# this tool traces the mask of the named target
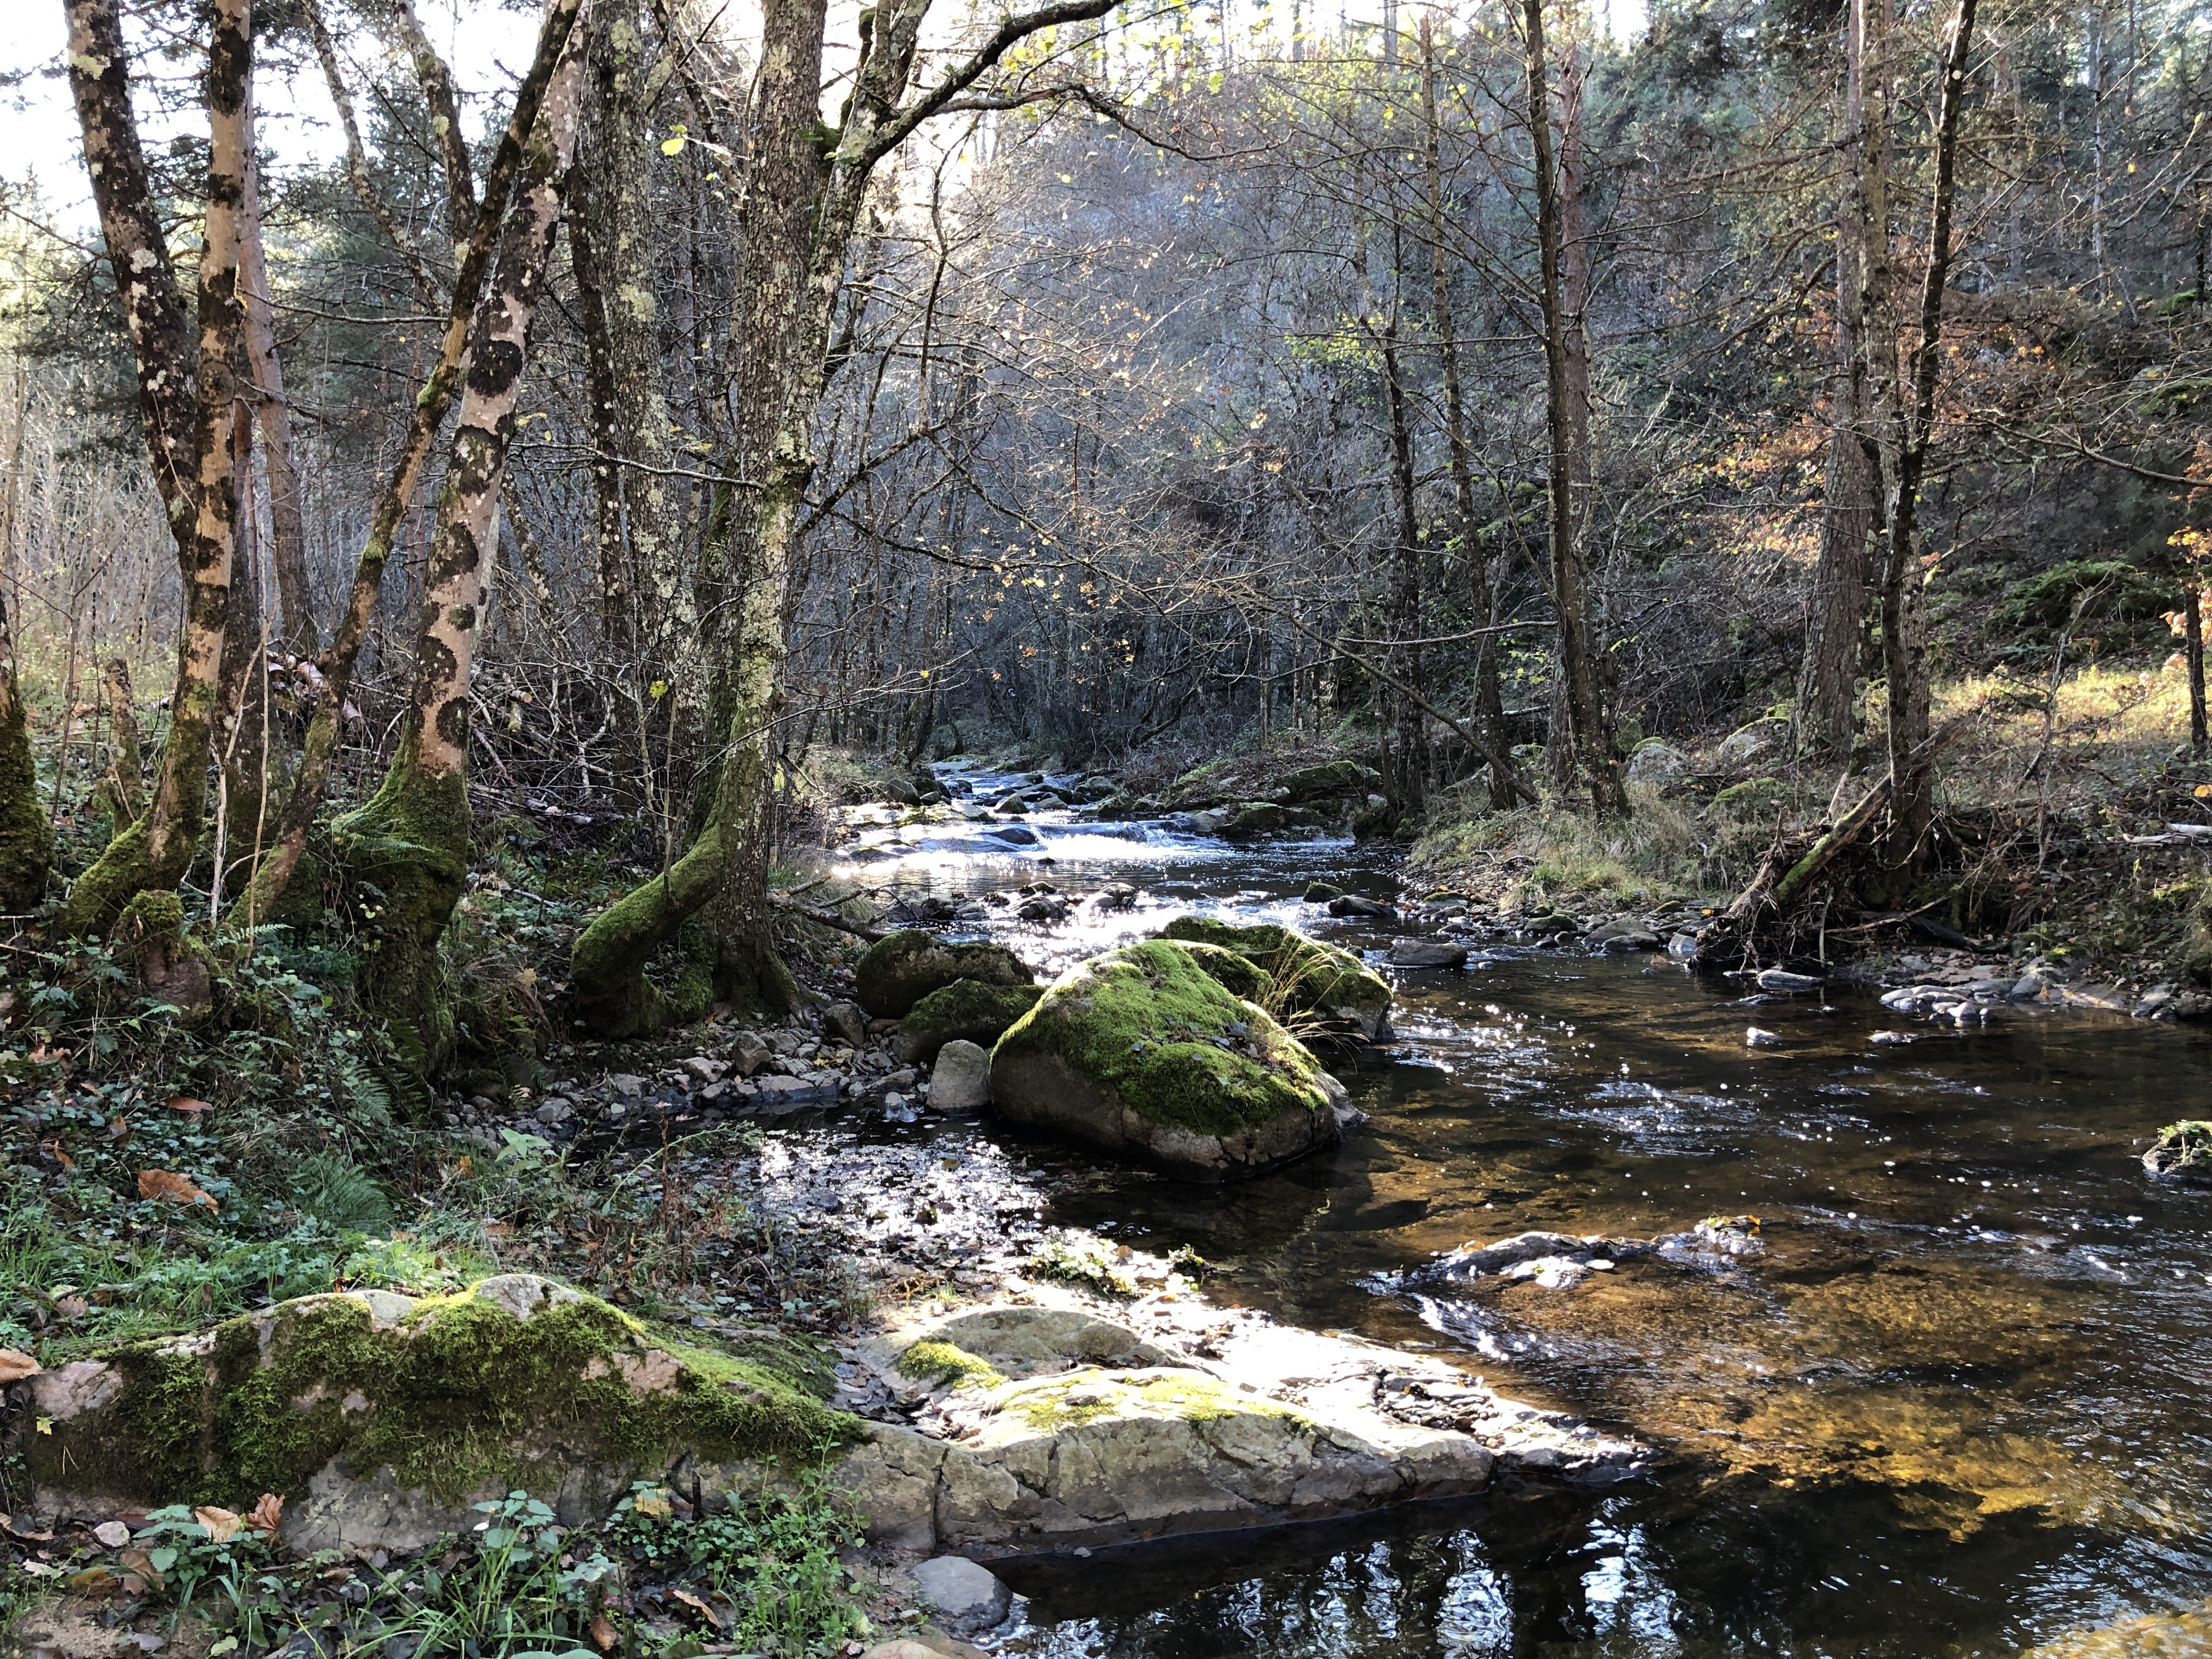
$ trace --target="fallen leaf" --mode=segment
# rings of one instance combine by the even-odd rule
[[[592,1638],[603,1652],[612,1652],[619,1640],[619,1632],[604,1609],[595,1613],[590,1623],[589,1631]]]
[[[243,1525],[250,1530],[271,1536],[279,1529],[285,1499],[281,1494],[264,1493],[252,1510],[243,1517]]]
[[[74,1295],[57,1294],[52,1299],[52,1307],[65,1319],[72,1322],[83,1318],[88,1311],[89,1305],[84,1298]]]
[[[0,1383],[9,1382],[40,1374],[43,1369],[32,1355],[10,1348],[0,1348]]]
[[[23,1571],[35,1577],[55,1577],[67,1571],[62,1565],[26,1560],[20,1564]]]
[[[159,1568],[155,1565],[146,1550],[141,1547],[133,1547],[121,1551],[118,1558],[120,1565],[156,1590],[165,1588],[165,1577]]]
[[[166,1103],[170,1109],[193,1114],[204,1113],[212,1109],[210,1103],[204,1101],[179,1095],[170,1097]]]
[[[192,1206],[204,1204],[212,1209],[220,1208],[216,1200],[185,1176],[167,1170],[147,1170],[139,1171],[137,1177],[138,1192],[143,1200],[164,1200]]]
[[[108,1126],[107,1133],[111,1139],[122,1139],[131,1133],[131,1123],[129,1118],[118,1117],[112,1120]]]
[[[243,1523],[239,1515],[226,1509],[210,1505],[203,1505],[192,1510],[193,1519],[207,1530],[211,1541],[218,1544],[228,1541],[240,1531]]]
[[[74,1594],[88,1596],[102,1596],[113,1595],[121,1587],[118,1577],[104,1566],[97,1566],[70,1575],[65,1582],[68,1589]]]
[[[632,1507],[636,1513],[652,1518],[669,1518],[672,1512],[672,1502],[666,1494],[658,1492],[637,1493],[632,1499]]]
[[[668,1593],[672,1598],[695,1610],[715,1630],[721,1629],[721,1620],[704,1600],[678,1587],[671,1587]]]
[[[119,1549],[130,1542],[131,1534],[128,1526],[118,1521],[110,1520],[98,1524],[92,1528],[94,1537],[104,1547],[112,1549]]]
[[[57,1161],[66,1170],[74,1170],[76,1162],[62,1146],[58,1139],[50,1138],[40,1142],[40,1150]]]
[[[4,1529],[9,1535],[26,1542],[51,1542],[54,1535],[52,1528],[42,1530],[33,1530],[30,1525],[19,1524],[14,1516],[0,1516],[0,1529]]]

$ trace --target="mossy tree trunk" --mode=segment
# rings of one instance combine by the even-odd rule
[[[15,683],[12,641],[4,602],[4,592],[0,592],[0,915],[21,915],[35,909],[43,898],[52,854],[48,820],[40,803],[34,761],[28,737],[27,714]]]
[[[514,109],[491,160],[471,236],[460,247],[439,357],[416,399],[413,420],[379,499],[331,642],[317,659],[322,684],[287,805],[269,850],[235,907],[247,924],[276,913],[279,899],[303,856],[336,760],[340,732],[359,655],[375,614],[385,568],[438,430],[452,404],[470,328],[504,214],[548,85],[569,42],[583,0],[551,0],[538,39],[534,60],[516,95]]]
[[[369,913],[376,946],[365,958],[359,987],[365,1007],[386,1018],[403,1065],[418,1074],[437,1066],[452,1046],[455,1029],[437,949],[459,896],[469,856],[471,819],[467,794],[471,669],[504,474],[533,324],[543,301],[547,260],[561,221],[561,192],[573,158],[583,80],[582,35],[571,33],[571,45],[548,86],[501,233],[491,286],[470,329],[464,397],[437,504],[407,705],[396,757],[370,801],[335,825],[334,835],[355,880],[375,890]]]
[[[283,612],[282,640],[287,650],[303,657],[313,655],[319,641],[307,563],[301,485],[293,453],[289,409],[278,347],[264,243],[251,103],[248,104],[247,167],[241,224],[240,283],[246,348],[269,486],[270,516],[270,558]]]
[[[179,550],[184,614],[169,731],[155,789],[144,816],[123,830],[73,887],[62,919],[65,933],[88,933],[109,927],[136,893],[174,889],[196,854],[207,793],[210,734],[216,712],[235,534],[232,429],[237,416],[235,369],[241,326],[238,288],[240,222],[246,172],[252,40],[250,0],[215,0],[205,88],[210,132],[207,205],[198,280],[197,374],[186,356],[186,328],[131,107],[126,49],[114,0],[65,0],[70,37],[69,68],[95,203],[132,338],[149,452]]]
[[[701,616],[719,620],[708,720],[720,749],[694,804],[695,841],[675,872],[653,878],[595,919],[574,947],[571,974],[577,1018],[595,1029],[611,1030],[654,1006],[641,980],[644,965],[691,915],[703,910],[713,951],[717,995],[773,1009],[787,1006],[793,983],[773,951],[767,882],[780,696],[800,509],[814,471],[811,423],[829,377],[830,323],[843,283],[848,249],[874,168],[905,137],[994,67],[1011,47],[1040,30],[1104,15],[1114,0],[1075,0],[1007,18],[984,45],[902,106],[930,0],[890,0],[865,14],[859,59],[849,74],[842,128],[824,130],[820,115],[826,0],[769,0],[763,9],[763,50],[747,122],[754,143],[740,230],[733,434],[718,471],[737,483],[720,486],[702,548]]]

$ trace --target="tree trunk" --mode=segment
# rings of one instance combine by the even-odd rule
[[[40,802],[34,757],[28,737],[26,711],[19,696],[14,666],[12,638],[5,607],[4,585],[0,585],[0,915],[20,916],[34,910],[43,899],[52,848],[48,818]]]
[[[2208,736],[2203,631],[2202,623],[2203,589],[2201,583],[2192,581],[2184,586],[2185,662],[2190,700],[2190,738],[2191,756],[2202,759],[2207,751]]]
[[[1588,577],[1580,534],[1588,491],[1588,366],[1578,300],[1565,292],[1563,273],[1560,179],[1553,167],[1542,0],[1524,0],[1528,110],[1538,216],[1540,287],[1547,370],[1551,585],[1559,638],[1560,672],[1568,736],[1580,776],[1599,817],[1624,816],[1627,800],[1602,720],[1593,653]],[[1578,237],[1577,264],[1587,275],[1587,250]]]
[[[451,404],[471,320],[509,193],[524,161],[524,148],[556,64],[563,56],[583,0],[550,0],[532,64],[518,91],[515,106],[487,172],[483,196],[471,238],[461,249],[439,356],[415,401],[413,419],[378,502],[332,641],[317,660],[323,684],[302,748],[301,765],[275,840],[242,899],[246,923],[271,915],[303,854],[334,763],[358,657],[374,617],[384,572],[434,437]]]
[[[1933,812],[1934,755],[1929,744],[1930,695],[1922,576],[1916,538],[1917,497],[1932,434],[1941,366],[1942,306],[1949,269],[1957,155],[1977,0],[1961,0],[1944,53],[1935,137],[1936,167],[1927,267],[1921,295],[1919,333],[1910,366],[1911,402],[1904,413],[1896,481],[1890,504],[1882,605],[1885,669],[1888,689],[1888,746],[1895,790],[1893,856],[1898,864],[1914,864],[1920,858]]]
[[[1486,555],[1480,539],[1475,503],[1472,451],[1468,440],[1445,234],[1445,198],[1442,181],[1436,62],[1431,17],[1425,14],[1419,26],[1422,59],[1426,203],[1431,247],[1431,319],[1439,343],[1449,468],[1454,487],[1461,555],[1467,565],[1467,608],[1478,627],[1488,627],[1498,621]],[[1504,753],[1508,746],[1494,635],[1483,634],[1475,644],[1474,726],[1492,749]],[[1490,799],[1495,811],[1510,806],[1515,793],[1493,766]]]
[[[114,815],[118,829],[143,814],[145,805],[142,743],[127,660],[117,656],[102,665],[101,679],[109,725],[112,762],[107,780],[117,810]]]
[[[1393,493],[1397,525],[1389,575],[1388,628],[1393,641],[1387,653],[1393,675],[1403,684],[1419,684],[1422,679],[1422,653],[1418,642],[1422,632],[1420,535],[1416,512],[1413,457],[1394,322],[1381,338],[1390,428]],[[1395,740],[1388,748],[1390,774],[1385,782],[1394,805],[1402,814],[1417,814],[1425,807],[1428,750],[1423,711],[1410,697],[1391,694]]]
[[[253,422],[243,400],[233,428],[238,525],[214,738],[220,790],[211,842],[218,879],[210,882],[215,894],[228,896],[249,881],[267,830],[266,814],[272,805],[281,807],[281,788],[271,791],[266,660],[270,641],[264,630],[258,565],[259,544],[252,484]]]
[[[1808,626],[1795,709],[1796,752],[1807,758],[1849,756],[1858,732],[1857,671],[1867,596],[1868,556],[1876,511],[1877,472],[1870,464],[1862,430],[1868,403],[1868,365],[1863,341],[1863,272],[1871,225],[1864,51],[1866,6],[1887,6],[1891,0],[1851,0],[1845,28],[1845,75],[1837,264],[1836,376],[1831,399],[1831,431],[1823,492],[1820,547],[1808,608]]]
[[[270,503],[270,562],[283,614],[283,644],[301,658],[312,656],[320,643],[307,568],[301,483],[293,457],[290,412],[276,342],[264,241],[252,113],[249,106],[246,171],[240,234],[240,285],[246,358],[252,374]]]
[[[205,91],[210,131],[207,211],[198,280],[197,380],[186,376],[183,325],[131,105],[125,49],[113,0],[65,0],[70,33],[70,72],[104,236],[131,325],[149,451],[179,551],[184,615],[168,738],[146,816],[125,829],[74,884],[61,921],[64,933],[83,933],[108,927],[136,893],[174,889],[191,862],[201,831],[229,592],[235,524],[232,431],[236,417],[240,211],[244,192],[252,40],[249,0],[215,0]]]
[[[456,1032],[437,945],[458,901],[467,867],[471,822],[467,791],[471,666],[485,585],[494,552],[501,483],[549,254],[561,222],[561,192],[573,158],[584,79],[580,38],[574,36],[547,88],[501,231],[491,284],[471,325],[465,392],[438,499],[405,712],[396,755],[377,793],[333,827],[333,838],[352,875],[381,892],[359,985],[364,1007],[386,1019],[401,1066],[418,1078],[443,1061]]]

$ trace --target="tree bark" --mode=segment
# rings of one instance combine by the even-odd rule
[[[1943,55],[1935,135],[1935,174],[1927,266],[1921,294],[1918,337],[1910,365],[1911,404],[1904,410],[1895,483],[1889,508],[1882,606],[1884,657],[1888,690],[1888,747],[1895,791],[1893,854],[1899,864],[1917,863],[1933,814],[1934,753],[1929,744],[1930,690],[1921,568],[1916,537],[1917,498],[1931,440],[1941,367],[1942,309],[1950,262],[1958,148],[1977,0],[1961,0]]]
[[[250,0],[215,0],[205,88],[210,133],[207,204],[198,279],[197,374],[187,374],[184,327],[131,106],[126,52],[114,0],[64,0],[70,34],[70,73],[103,233],[131,330],[149,452],[178,547],[184,612],[169,733],[147,814],[123,830],[74,884],[61,923],[68,934],[106,929],[137,892],[175,888],[197,851],[207,793],[210,742],[216,707],[235,532],[232,429],[237,416],[235,364],[241,328],[238,287],[252,44]]]
[[[2203,633],[2202,623],[2203,586],[2193,580],[2184,586],[2185,663],[2190,701],[2190,742],[2192,757],[2203,758],[2208,746],[2207,711]]]
[[[574,33],[544,94],[501,230],[491,283],[470,325],[465,391],[438,498],[406,707],[396,755],[376,794],[333,826],[333,838],[351,873],[382,893],[359,984],[364,1007],[385,1018],[400,1064],[417,1079],[440,1064],[451,1048],[456,1030],[437,946],[459,896],[468,862],[472,820],[467,794],[471,668],[485,586],[494,555],[501,492],[534,323],[544,299],[546,264],[562,220],[562,191],[573,161],[583,92],[583,37]]]
[[[1550,578],[1559,629],[1560,670],[1568,732],[1577,772],[1598,817],[1625,816],[1628,804],[1602,719],[1593,652],[1588,574],[1580,533],[1588,497],[1588,362],[1580,316],[1583,301],[1567,291],[1563,271],[1560,174],[1554,171],[1542,0],[1524,0],[1523,12],[1528,60],[1528,110],[1538,214],[1540,289],[1547,370]],[[1577,264],[1587,279],[1586,238],[1577,237]]]
[[[1431,19],[1425,13],[1420,20],[1426,208],[1429,226],[1431,319],[1439,343],[1449,471],[1453,482],[1462,557],[1467,562],[1467,608],[1480,627],[1497,622],[1494,594],[1476,512],[1472,451],[1468,438],[1445,231],[1445,197],[1442,178],[1435,48]],[[1475,644],[1474,725],[1493,750],[1504,752],[1508,747],[1494,635],[1484,634]],[[1494,811],[1510,807],[1515,792],[1492,767],[1490,799]]]
[[[1388,627],[1393,640],[1387,654],[1394,677],[1401,683],[1419,684],[1422,678],[1422,654],[1418,641],[1422,634],[1421,539],[1416,511],[1414,464],[1394,319],[1380,339],[1390,429],[1393,494],[1396,524],[1389,574]],[[1389,696],[1396,734],[1389,749],[1389,775],[1385,782],[1394,805],[1402,813],[1418,813],[1425,807],[1428,752],[1423,712],[1410,698],[1395,693]]]
[[[43,899],[53,848],[48,818],[40,802],[34,757],[29,740],[25,708],[18,693],[3,585],[0,585],[0,915],[20,916],[34,910]]]
[[[260,429],[270,506],[270,561],[283,616],[282,639],[286,649],[301,657],[312,656],[320,644],[307,568],[301,489],[293,455],[290,411],[276,341],[264,238],[252,110],[249,106],[246,173],[241,219],[240,285],[246,357],[253,381],[253,404]]]
[[[532,64],[518,92],[515,106],[489,168],[471,237],[461,250],[438,358],[415,401],[414,416],[375,510],[333,638],[317,661],[323,684],[303,744],[300,767],[276,838],[242,899],[246,923],[271,915],[302,855],[331,771],[358,657],[374,618],[383,574],[438,429],[451,405],[468,331],[506,206],[545,90],[567,46],[583,0],[550,0]]]
[[[1856,690],[1878,477],[1863,439],[1869,393],[1863,312],[1868,240],[1887,231],[1874,222],[1872,203],[1887,190],[1873,189],[1885,147],[1877,137],[1869,150],[1865,9],[1887,5],[1891,0],[1850,0],[1844,33],[1845,79],[1841,146],[1834,382],[1831,399],[1830,438],[1823,490],[1820,546],[1808,608],[1808,626],[1795,709],[1796,752],[1806,758],[1848,756],[1857,736],[1859,710]]]

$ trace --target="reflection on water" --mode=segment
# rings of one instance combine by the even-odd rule
[[[2212,1589],[2211,1195],[2158,1188],[2136,1160],[2160,1123],[2205,1111],[2212,1042],[2193,1031],[2022,1012],[1985,1030],[1878,1048],[1869,1036],[1897,1020],[1859,993],[1747,1007],[1666,963],[1500,946],[1462,975],[1398,974],[1400,1047],[1344,1074],[1373,1125],[1336,1153],[1222,1192],[1127,1173],[1057,1197],[1050,1217],[1162,1250],[1186,1243],[1225,1266],[1215,1292],[1301,1322],[1446,1350],[1509,1390],[1632,1428],[1677,1453],[1659,1478],[1604,1495],[1515,1493],[1363,1525],[1030,1564],[1012,1575],[1034,1601],[1013,1648],[1039,1655],[2000,1655],[2045,1642],[2052,1654],[2212,1652],[2202,1602]],[[1158,830],[1060,827],[1048,818],[1029,854],[977,853],[977,825],[942,826],[873,853],[866,876],[958,896],[1046,878],[1073,895],[1126,880],[1146,894],[1134,914],[1081,905],[1068,926],[989,925],[1032,960],[1056,967],[1194,908],[1299,924],[1356,949],[1387,941],[1295,902],[1310,876],[1379,894],[1393,885],[1369,854],[1334,842],[1231,847]],[[1522,1282],[1415,1285],[1403,1276],[1440,1250],[1531,1229],[1650,1237],[1738,1213],[1760,1218],[1756,1254],[1646,1256],[1561,1291]],[[1783,1036],[1777,1049],[1744,1046],[1753,1020]]]

